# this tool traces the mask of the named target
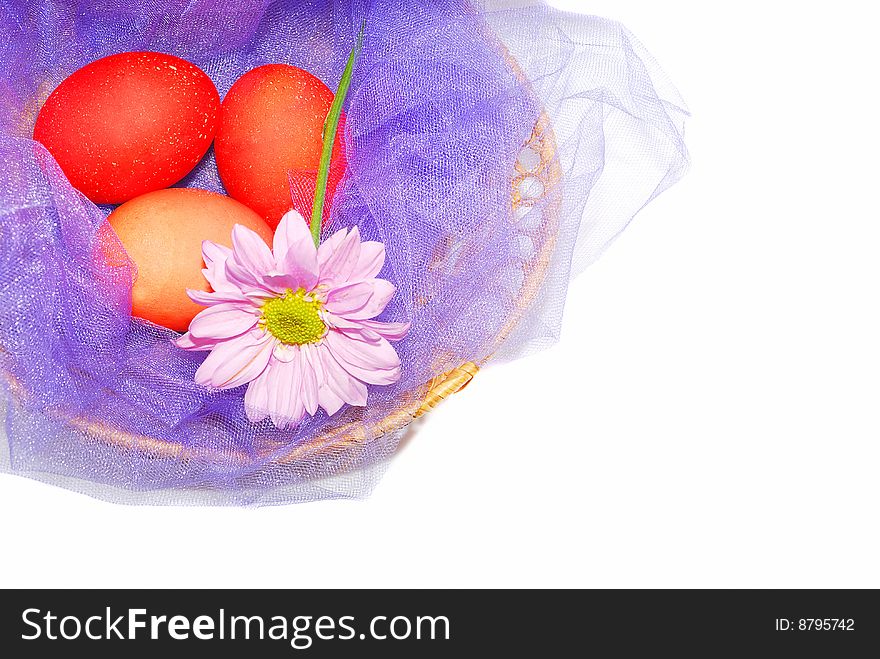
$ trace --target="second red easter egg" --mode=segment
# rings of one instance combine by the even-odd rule
[[[215,142],[215,155],[220,176],[228,194],[257,212],[273,227],[277,226],[282,216],[294,206],[291,196],[291,176],[302,200],[296,207],[308,218],[322,149],[322,132],[325,119],[334,98],[333,92],[320,80],[306,71],[289,65],[273,64],[256,68],[245,74],[234,83],[222,103],[221,119]],[[334,145],[328,184],[326,201],[327,207],[345,170],[345,157],[342,137],[344,124],[341,120]]]

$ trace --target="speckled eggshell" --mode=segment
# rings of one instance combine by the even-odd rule
[[[231,247],[231,235],[234,224],[244,225],[259,234],[268,245],[272,244],[273,231],[254,211],[226,196],[203,190],[187,188],[171,188],[145,194],[123,204],[111,213],[108,220],[128,256],[137,268],[132,294],[132,315],[181,332],[186,331],[191,320],[203,307],[192,302],[186,295],[186,288],[207,291],[212,290],[202,272],[204,265],[201,253],[202,241],[207,240]],[[108,261],[119,262],[109,250],[104,250]]]
[[[74,72],[55,89],[39,112],[34,129],[34,138],[50,151],[72,184],[95,203],[112,204],[121,203],[145,193],[171,186],[189,173],[206,153],[214,137],[219,122],[220,100],[215,85],[201,69],[180,58],[156,52],[129,52],[109,56],[91,63]]]
[[[298,196],[308,200],[308,208],[297,208],[308,219],[322,147],[322,132],[325,119],[334,98],[333,92],[315,76],[299,68],[282,64],[271,64],[252,69],[237,80],[223,99],[220,124],[214,146],[219,174],[228,193],[260,214],[272,227],[276,227],[285,213],[293,207],[289,171],[300,191]],[[334,144],[326,198],[328,205],[345,170],[345,157],[343,141],[344,121],[342,117]]]

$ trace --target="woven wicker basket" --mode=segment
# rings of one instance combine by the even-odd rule
[[[534,247],[523,269],[523,282],[515,296],[512,310],[492,344],[485,347],[481,360],[465,363],[402,395],[395,410],[380,420],[368,423],[348,419],[326,428],[320,435],[305,440],[283,451],[271,450],[265,455],[256,455],[230,450],[207,449],[184,445],[149,436],[127,432],[94,418],[72,417],[59,410],[55,413],[87,440],[136,451],[152,458],[180,460],[197,460],[245,467],[249,464],[293,468],[297,461],[329,453],[341,455],[347,450],[367,447],[370,442],[406,427],[415,419],[427,413],[452,394],[462,390],[495,352],[518,323],[534,299],[545,277],[555,245],[559,221],[560,199],[560,171],[553,132],[548,117],[542,113],[511,172],[511,215],[519,233]],[[11,375],[7,374],[13,405],[21,404],[28,394]],[[531,207],[542,203],[541,222],[519,223]],[[527,83],[517,64],[508,55],[507,60],[522,82]],[[434,257],[439,263],[445,260],[446,254],[438,253]],[[336,471],[344,470],[344,465],[337,465]],[[38,107],[28,109],[35,113]]]

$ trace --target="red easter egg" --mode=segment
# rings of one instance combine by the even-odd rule
[[[177,331],[186,331],[191,320],[203,307],[192,302],[185,293],[187,288],[205,291],[212,290],[203,274],[202,241],[207,240],[230,247],[233,226],[240,223],[259,234],[268,245],[272,245],[273,231],[254,211],[229,197],[204,190],[185,188],[170,188],[141,195],[120,206],[110,214],[108,221],[129,257],[136,265],[136,276],[132,293],[132,311],[133,315]],[[105,260],[111,265],[119,265],[119,254],[112,241],[108,240],[102,246]]]
[[[228,193],[260,214],[272,227],[276,227],[285,213],[294,207],[291,196],[291,177],[299,202],[295,207],[309,220],[322,147],[323,125],[334,98],[333,92],[316,77],[304,70],[284,64],[272,64],[258,67],[241,76],[232,86],[222,103],[221,118],[214,146],[219,174]],[[325,211],[345,170],[345,156],[342,135],[345,124],[342,117],[334,144],[325,203]]]
[[[200,68],[180,58],[156,52],[128,52],[102,58],[74,72],[55,89],[39,112],[34,129],[34,139],[42,143],[54,157],[72,184],[95,203],[121,203],[145,193],[171,186],[189,173],[206,153],[214,137],[219,119],[220,99],[214,84]]]

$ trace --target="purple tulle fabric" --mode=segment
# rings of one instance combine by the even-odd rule
[[[682,175],[688,158],[682,141],[683,105],[650,58],[623,28],[612,22],[560,13],[540,4],[494,2],[381,0],[322,1],[200,0],[136,3],[120,0],[8,0],[0,13],[0,372],[6,436],[0,442],[0,468],[122,503],[261,505],[367,495],[404,431],[382,432],[378,423],[422,395],[429,380],[463,363],[516,358],[555,341],[569,279],[602,251],[641,207]],[[36,114],[50,92],[74,70],[102,56],[133,50],[159,50],[190,60],[209,74],[222,96],[242,73],[265,63],[284,62],[307,69],[335,89],[361,21],[368,30],[347,103],[346,145],[350,168],[333,202],[330,229],[357,225],[365,239],[385,242],[388,260],[380,276],[393,282],[399,291],[379,320],[412,322],[409,337],[396,344],[404,374],[396,385],[370,388],[368,408],[345,408],[331,419],[321,413],[290,431],[248,422],[243,407],[244,388],[214,392],[194,384],[193,375],[205,354],[184,352],[171,345],[172,332],[130,317],[132,269],[123,259],[109,265],[94,256],[109,208],[95,206],[72,188],[47,151],[31,139]],[[211,153],[180,185],[223,191]],[[344,423],[364,433],[356,442],[335,442],[334,430]]]

